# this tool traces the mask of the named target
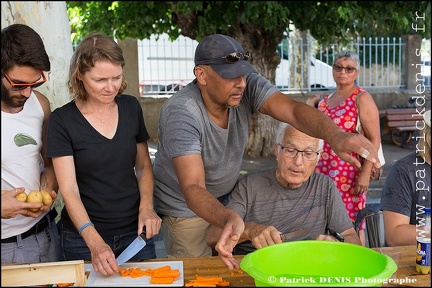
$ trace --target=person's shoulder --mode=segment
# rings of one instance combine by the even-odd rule
[[[399,166],[406,166],[406,165],[410,166],[415,164],[415,158],[418,157],[416,152],[415,151],[408,154],[397,160],[394,164],[394,165]]]
[[[50,105],[49,99],[46,96],[40,92],[35,90],[31,91],[33,92],[38,100],[42,106]]]
[[[74,100],[72,100],[54,109],[52,113],[56,114],[57,113],[64,113],[62,112],[67,111],[71,109],[72,109],[73,106],[71,105],[74,105]]]
[[[202,102],[202,98],[200,90],[197,85],[196,85],[192,82],[190,83],[180,90],[173,94],[164,102],[163,107],[166,108],[170,107],[170,109],[179,107],[188,106],[188,107],[199,106]]]
[[[120,94],[116,96],[119,101],[132,102],[136,102],[138,101],[137,97],[133,96],[134,95],[124,94]]]

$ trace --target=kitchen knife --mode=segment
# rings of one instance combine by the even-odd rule
[[[118,265],[122,265],[123,264],[130,259],[145,247],[146,243],[145,238],[145,233],[143,233],[139,235],[138,236],[116,259]]]
[[[296,237],[304,235],[310,232],[310,229],[302,229],[298,230],[284,234],[282,234],[280,235],[283,242],[286,242],[291,239]]]

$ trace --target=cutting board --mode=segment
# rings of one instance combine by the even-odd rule
[[[164,261],[160,262],[127,262],[119,267],[126,268],[131,268],[129,267],[138,268],[145,270],[151,268],[153,269],[167,265],[171,265],[171,269],[179,269],[180,273],[180,277],[175,281],[171,284],[150,284],[150,276],[144,276],[136,278],[128,277],[123,277],[119,274],[109,275],[106,276],[101,274],[94,271],[91,264],[86,264],[84,269],[90,273],[87,282],[87,286],[91,286],[96,287],[96,286],[105,287],[117,287],[121,286],[128,287],[134,286],[153,287],[180,287],[184,285],[184,280],[183,261]]]

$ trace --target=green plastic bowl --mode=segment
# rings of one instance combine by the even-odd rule
[[[380,286],[397,270],[397,266],[393,259],[386,255],[365,247],[348,243],[327,241],[309,240],[280,243],[265,247],[248,254],[240,261],[240,267],[254,279],[256,286],[274,286],[278,287],[285,286],[303,286],[316,287],[329,286],[333,287],[374,286]]]

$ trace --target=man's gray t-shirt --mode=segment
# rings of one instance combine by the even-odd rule
[[[194,154],[200,154],[203,160],[207,190],[217,198],[223,197],[230,193],[238,179],[240,173],[243,155],[248,137],[249,123],[251,115],[257,112],[266,100],[277,91],[276,87],[270,83],[267,79],[256,73],[252,73],[247,76],[247,82],[243,97],[238,106],[229,109],[228,129],[224,129],[215,124],[209,117],[204,105],[200,91],[196,85],[196,80],[192,82],[168,99],[161,108],[158,133],[158,147],[153,166],[155,178],[154,203],[156,212],[166,215],[185,218],[193,217],[197,215],[188,208],[173,166],[172,159],[179,156]]]
[[[354,227],[347,213],[339,192],[331,178],[315,171],[306,182],[296,189],[289,189],[276,180],[276,168],[267,170],[252,172],[241,178],[232,192],[230,201],[226,206],[237,212],[246,223],[251,222],[274,227],[284,234],[302,229],[311,229],[308,234],[291,239],[294,240],[312,240],[321,234],[325,234],[327,228],[336,232],[341,232]],[[251,252],[256,249],[249,240],[236,245],[235,254],[243,254]]]

